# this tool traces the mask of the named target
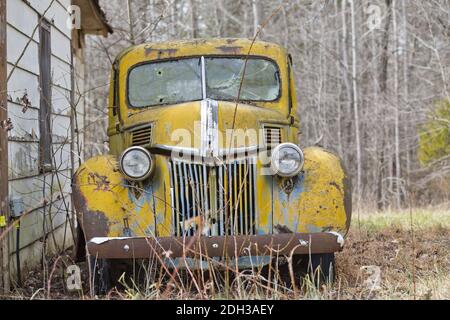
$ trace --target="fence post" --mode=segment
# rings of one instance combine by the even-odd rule
[[[7,31],[6,10],[7,0],[0,0],[0,236],[5,230],[3,223],[7,224],[9,219],[8,184],[8,136],[6,123],[8,118],[7,107],[8,102],[7,95],[7,37]],[[6,293],[10,290],[9,277],[9,236],[4,235],[0,237],[0,293]]]

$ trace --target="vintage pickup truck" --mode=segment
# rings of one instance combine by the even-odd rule
[[[89,159],[78,168],[73,180],[73,197],[79,223],[78,249],[86,248],[91,259],[95,277],[104,285],[109,282],[111,262],[120,259],[146,259],[157,255],[160,262],[174,268],[205,268],[231,261],[243,268],[257,264],[269,264],[274,255],[294,256],[298,260],[307,261],[312,270],[318,269],[328,279],[334,279],[334,252],[342,250],[351,219],[351,188],[348,176],[339,158],[334,154],[319,147],[300,148],[300,124],[291,56],[281,46],[271,43],[241,39],[213,39],[144,44],[125,49],[113,63],[109,102],[109,125],[108,130],[110,153]]]

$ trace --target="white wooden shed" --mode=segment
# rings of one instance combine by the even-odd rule
[[[43,259],[72,245],[72,226],[71,179],[73,171],[82,155],[82,140],[84,100],[77,95],[84,92],[84,62],[83,58],[84,36],[88,34],[106,36],[112,31],[97,0],[0,0],[0,245],[0,287],[6,288],[18,281],[17,265],[22,272],[39,265]]]

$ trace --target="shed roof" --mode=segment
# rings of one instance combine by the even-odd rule
[[[72,4],[80,7],[81,11],[81,23],[84,34],[102,35],[106,37],[109,33],[113,33],[113,28],[109,25],[104,12],[101,8],[98,0],[72,0]]]

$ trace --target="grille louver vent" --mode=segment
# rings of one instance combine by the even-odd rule
[[[132,132],[132,146],[146,146],[151,144],[152,126],[140,129],[139,129]]]
[[[275,146],[281,144],[281,128],[273,127],[265,127],[264,130],[264,134],[266,146],[270,147]]]

